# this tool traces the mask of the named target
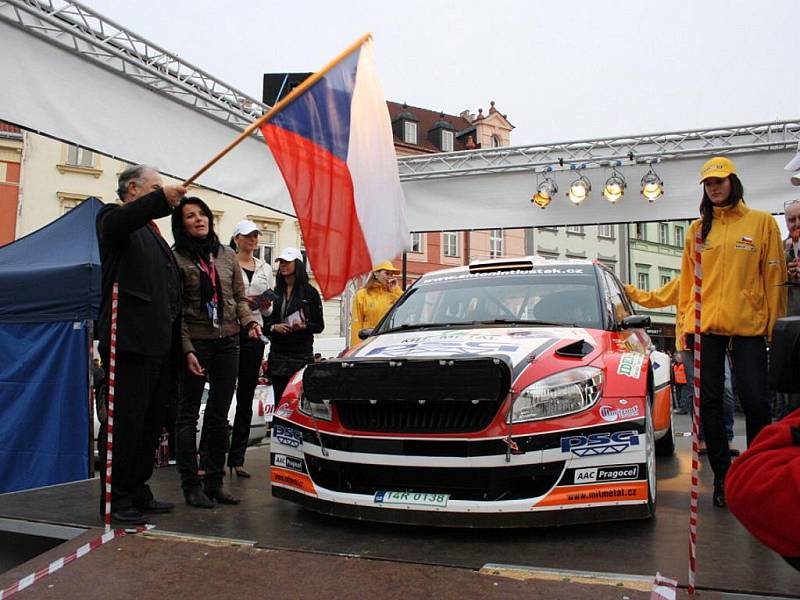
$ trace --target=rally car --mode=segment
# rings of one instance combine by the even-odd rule
[[[275,413],[271,442],[271,493],[322,513],[367,520],[444,526],[513,527],[646,518],[654,514],[656,499],[655,455],[674,452],[670,399],[670,365],[668,356],[655,350],[645,331],[650,319],[635,313],[614,273],[591,261],[556,261],[532,257],[478,261],[466,266],[426,274],[407,290],[375,329],[360,332],[364,340],[341,358],[309,366],[293,377]]]

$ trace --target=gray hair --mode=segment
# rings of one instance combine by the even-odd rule
[[[132,181],[139,185],[143,184],[144,178],[144,174],[149,170],[158,171],[154,167],[144,164],[138,164],[130,167],[126,169],[119,175],[118,182],[117,194],[120,200],[124,200],[127,193],[128,184]]]

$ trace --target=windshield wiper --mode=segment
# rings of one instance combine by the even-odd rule
[[[501,319],[491,319],[489,320],[473,321],[468,324],[475,325],[490,325],[494,324],[503,325],[514,325],[518,324],[523,325],[548,326],[555,326],[559,327],[570,326],[574,326],[569,324],[536,320]]]
[[[380,334],[401,331],[435,328],[445,328],[462,325],[467,325],[464,323],[420,323],[418,324],[404,324],[377,332],[375,332]]]

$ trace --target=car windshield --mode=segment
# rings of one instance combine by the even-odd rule
[[[379,329],[379,333],[400,329],[491,324],[551,324],[598,328],[602,328],[598,289],[593,266],[538,268],[522,273],[518,271],[513,274],[498,272],[434,276],[420,281],[396,304]]]

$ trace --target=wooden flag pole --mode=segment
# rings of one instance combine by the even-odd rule
[[[196,172],[182,183],[183,187],[187,187],[216,163],[263,124],[281,112],[293,101],[326,75],[335,66],[370,39],[372,35],[368,33],[362,36],[322,69],[310,76],[277,103],[266,113],[253,122],[244,130],[225,148],[204,165]]]

